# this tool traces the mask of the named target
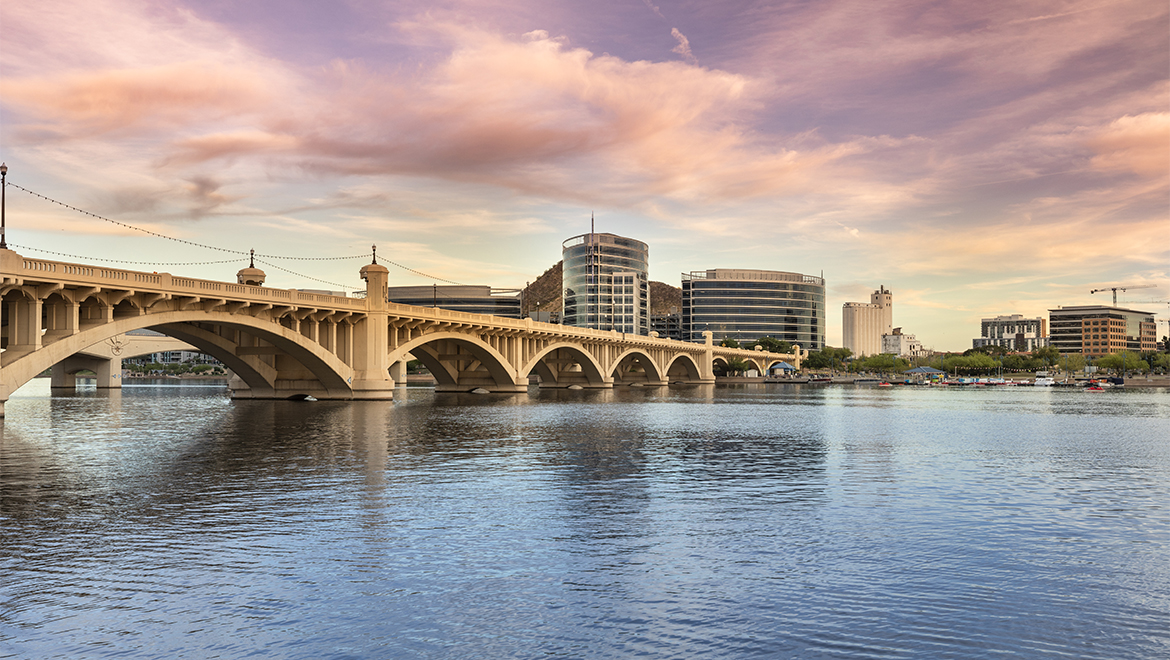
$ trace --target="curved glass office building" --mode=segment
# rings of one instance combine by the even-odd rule
[[[682,274],[682,328],[684,340],[703,342],[703,331],[711,330],[716,344],[727,337],[740,342],[750,342],[767,336],[797,344],[806,350],[822,350],[825,346],[826,319],[824,278],[795,273],[775,271],[735,269],[713,269]]]
[[[649,334],[648,247],[644,242],[607,233],[588,233],[568,239],[562,245],[563,267],[563,299],[562,318],[565,325],[623,332],[644,335]]]

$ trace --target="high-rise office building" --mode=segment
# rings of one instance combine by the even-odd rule
[[[1059,307],[1049,311],[1050,343],[1063,354],[1081,353],[1090,358],[1126,350],[1133,352],[1156,351],[1156,327],[1153,313],[1114,307],[1096,305]]]
[[[823,278],[789,272],[741,269],[711,269],[682,274],[682,338],[689,341],[704,342],[703,331],[711,331],[716,342],[729,338],[742,343],[769,337],[798,344],[805,350],[822,350],[825,345],[825,287]]]
[[[649,309],[648,246],[643,242],[609,233],[590,233],[564,240],[562,251],[563,262],[562,281],[563,290],[562,321],[565,325],[648,335],[650,320]]]
[[[882,286],[871,294],[870,304],[849,302],[843,305],[843,346],[852,351],[854,356],[876,355],[882,353],[882,336],[893,334],[892,293]]]

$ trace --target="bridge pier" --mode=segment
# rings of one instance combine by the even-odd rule
[[[98,389],[118,389],[122,387],[120,358],[101,358],[76,354],[59,362],[52,367],[50,389],[58,389],[75,390],[76,384],[77,372],[83,370],[94,371]]]
[[[388,289],[389,269],[373,262],[361,268],[360,275],[367,283],[366,299],[367,307],[365,316],[354,327],[352,397],[361,400],[392,400],[395,383],[390,376],[388,309]]]
[[[393,363],[390,368],[390,379],[396,384],[405,384],[406,380],[406,360],[400,360]]]

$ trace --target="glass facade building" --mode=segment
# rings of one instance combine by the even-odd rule
[[[682,334],[685,341],[703,342],[703,331],[711,331],[716,343],[728,338],[741,342],[750,342],[765,337],[786,340],[807,350],[822,350],[825,346],[825,287],[823,278],[795,273],[775,271],[731,269],[713,269],[682,274]]]
[[[566,325],[644,335],[649,335],[648,245],[643,242],[607,233],[588,233],[568,239],[562,244],[563,272],[562,278],[563,294],[562,322]]]
[[[444,286],[430,285],[432,286],[410,286],[388,287],[388,302],[424,307],[432,307],[469,313],[486,314],[517,319],[521,318],[521,304],[520,289],[497,289],[487,286],[452,285]]]

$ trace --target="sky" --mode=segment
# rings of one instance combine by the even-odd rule
[[[865,301],[881,285],[894,292],[894,324],[938,351],[970,348],[981,318],[1003,314],[1045,315],[1058,305],[1110,304],[1112,286],[1147,287],[1117,293],[1120,304],[1168,317],[1170,294],[1170,5],[1163,0],[973,1],[866,0],[671,2],[663,0],[307,1],[45,0],[6,4],[0,15],[0,157],[7,165],[7,240],[22,255],[230,281],[243,265],[234,250],[301,259],[263,259],[269,287],[358,290],[372,244],[396,286],[452,282],[519,288],[560,259],[562,241],[596,228],[649,243],[651,278],[678,286],[681,273],[712,268],[757,268],[825,276],[829,345],[841,345],[841,304]],[[104,218],[94,218],[27,193],[16,186]]]

